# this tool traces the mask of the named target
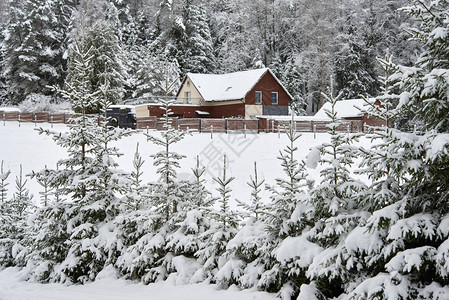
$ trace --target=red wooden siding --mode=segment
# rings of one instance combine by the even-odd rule
[[[262,105],[272,105],[271,98],[271,92],[278,92],[278,106],[288,106],[290,99],[289,95],[287,93],[279,83],[268,70],[262,77],[252,90],[246,95],[245,99],[245,103],[249,105],[255,105],[255,91],[262,91]]]

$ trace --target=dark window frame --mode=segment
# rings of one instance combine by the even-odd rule
[[[278,92],[271,92],[271,104],[274,105],[278,105],[279,103],[279,97]],[[274,99],[273,96],[276,95],[276,96]],[[274,100],[275,98],[275,102]]]
[[[258,105],[262,104],[263,95],[262,91],[255,91],[255,104]],[[260,95],[259,97],[257,96]]]

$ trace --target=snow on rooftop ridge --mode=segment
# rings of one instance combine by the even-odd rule
[[[198,90],[198,91],[202,96],[205,101],[217,101],[236,100],[243,99],[246,95],[257,83],[269,69],[267,68],[258,69],[222,74],[211,74],[189,73],[187,75]]]
[[[335,106],[335,110],[337,113],[337,117],[342,118],[360,117],[365,114],[359,110],[362,108],[366,108],[367,104],[364,99],[350,99],[348,100],[341,100],[336,102]],[[316,118],[329,119],[326,113],[326,110],[331,110],[332,108],[330,102],[326,102],[315,115]],[[375,102],[376,98],[370,98],[369,101]]]

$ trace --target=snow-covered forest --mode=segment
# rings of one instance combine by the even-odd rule
[[[375,58],[392,54],[396,62],[410,67],[419,53],[419,45],[410,41],[405,29],[410,28],[415,20],[397,10],[410,2],[406,0],[306,0],[302,1],[282,0],[232,1],[176,0],[80,0],[28,0],[18,1],[0,0],[0,43],[2,51],[0,57],[0,103],[16,104],[26,101],[46,103],[58,99],[55,87],[63,88],[77,76],[71,64],[75,58],[74,45],[91,50],[93,70],[90,75],[92,89],[97,89],[103,77],[110,77],[110,97],[113,102],[143,98],[147,100],[162,94],[158,84],[165,65],[170,62],[176,66],[171,75],[180,78],[188,72],[223,73],[268,66],[297,100],[302,99],[307,102],[309,113],[316,112],[324,102],[321,92],[326,92],[332,75],[338,90],[343,91],[345,98],[379,95],[381,88],[376,79],[382,72]]]
[[[35,133],[51,139],[67,153],[56,164],[25,174],[22,169],[10,171],[2,161],[0,171],[0,266],[20,269],[21,279],[45,283],[86,284],[102,277],[105,272],[115,274],[123,279],[149,284],[166,280],[192,284],[197,283],[216,284],[222,288],[254,289],[274,293],[283,299],[449,299],[449,34],[449,1],[246,1],[236,2],[165,1],[153,3],[141,1],[28,1],[1,3],[10,13],[2,17],[4,23],[2,78],[4,101],[18,104],[32,94],[34,99],[60,98],[71,103],[78,115],[61,131],[46,127],[37,129]],[[189,171],[180,168],[186,154],[174,148],[190,137],[188,133],[176,130],[168,117],[172,100],[162,101],[167,114],[162,132],[141,132],[155,150],[150,157],[143,157],[136,145],[132,172],[123,171],[117,161],[121,154],[117,144],[135,132],[111,127],[86,113],[93,111],[105,111],[110,104],[128,98],[169,94],[161,82],[171,82],[186,72],[223,72],[258,66],[271,66],[298,96],[320,103],[330,102],[328,139],[319,145],[299,145],[300,134],[291,126],[283,132],[286,144],[275,158],[281,170],[275,180],[265,180],[256,156],[251,176],[243,183],[229,173],[229,156],[220,156],[220,172],[212,178],[216,191],[210,190],[205,178],[207,167],[199,155]],[[372,127],[356,134],[336,131],[340,120],[334,108],[336,103],[354,96],[375,96],[381,105],[374,105],[366,98],[368,114],[390,123],[401,119],[397,127]],[[248,185],[252,193],[238,196],[239,210],[230,206],[234,184]],[[149,183],[142,178],[149,162],[158,179]],[[40,187],[32,199],[28,181],[36,181]],[[193,174],[187,179],[178,177],[180,171]],[[319,176],[309,176],[318,167]],[[267,133],[275,144],[275,133]],[[359,143],[362,138],[373,142]]]

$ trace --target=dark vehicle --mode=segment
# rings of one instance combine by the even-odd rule
[[[107,110],[107,117],[110,118],[109,123],[110,126],[118,127],[123,128],[129,128],[136,129],[136,125],[137,123],[136,119],[136,115],[134,106],[126,105],[111,105]]]

